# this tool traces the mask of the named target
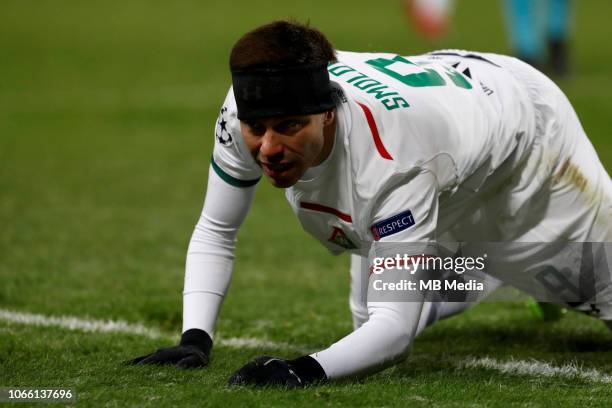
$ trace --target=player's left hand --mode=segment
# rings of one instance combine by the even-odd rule
[[[228,384],[232,386],[239,385],[268,386],[284,386],[288,388],[294,388],[303,387],[313,383],[322,381],[326,379],[325,372],[316,360],[309,356],[304,356],[294,360],[287,360],[266,356],[261,356],[248,363],[234,373],[229,379]]]

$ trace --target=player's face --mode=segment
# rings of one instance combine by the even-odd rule
[[[294,185],[309,167],[318,165],[328,156],[333,146],[333,138],[335,134],[335,110],[319,114],[266,118],[246,121],[241,121],[241,130],[246,144],[255,160],[262,168],[266,176],[275,187],[286,188]]]

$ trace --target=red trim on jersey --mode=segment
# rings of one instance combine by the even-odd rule
[[[361,103],[357,102],[358,105],[363,109],[374,140],[375,145],[380,155],[384,158],[389,160],[393,160],[393,159],[384,146],[380,138],[376,123],[372,114],[369,108],[365,105]]]
[[[348,214],[342,212],[334,208],[319,204],[315,203],[304,202],[300,202],[300,207],[306,209],[321,212],[328,213],[336,216],[346,222],[352,223],[352,217]]]

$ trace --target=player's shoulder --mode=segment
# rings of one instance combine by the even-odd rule
[[[216,123],[215,132],[216,142],[224,146],[229,146],[235,143],[240,131],[240,123],[237,114],[237,107],[234,96],[233,87],[230,87],[220,108]]]
[[[240,121],[237,116],[237,107],[232,87],[230,87],[222,104],[216,121],[214,134],[215,138],[212,161],[213,168],[227,183],[240,187],[251,186],[257,182],[261,175],[261,170],[257,165],[251,156],[243,139],[240,126]]]
[[[366,201],[374,199],[391,185],[407,181],[433,164],[432,158],[439,154],[439,148],[433,144],[427,143],[427,139],[413,129],[402,125],[402,121],[391,118],[377,107],[373,102],[366,99],[353,99],[349,97],[342,113],[350,115],[351,127],[345,138],[345,145],[348,152],[350,174],[354,192],[360,201]],[[453,165],[450,161],[440,167],[452,169]]]
[[[343,84],[342,88],[345,95],[346,102],[342,104],[341,116],[347,116],[348,128],[345,141],[349,155],[352,178],[358,187],[372,194],[384,187],[388,180],[392,182],[404,174],[412,174],[426,168],[440,175],[441,183],[446,184],[454,179],[454,158],[458,144],[454,134],[455,124],[451,117],[428,101],[393,109],[384,104],[384,99],[373,98],[351,89],[350,84]]]
[[[440,102],[441,96],[407,91],[403,87],[410,88],[401,82],[389,80],[376,64],[385,64],[395,56],[391,54],[338,52],[338,63],[330,65],[330,76],[344,92],[346,102],[341,105],[345,108],[342,114],[349,116],[350,126],[346,139],[350,160],[351,176],[357,195],[365,200],[372,199],[389,185],[409,179],[415,174],[425,170],[435,172],[443,186],[455,180],[455,167],[454,156],[456,140],[452,137],[455,122],[450,109]],[[368,67],[369,62],[375,64]]]

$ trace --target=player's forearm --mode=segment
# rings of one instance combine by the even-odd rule
[[[421,312],[422,303],[414,302],[376,302],[367,304],[370,315],[370,319],[358,329],[326,349],[311,355],[323,368],[328,379],[333,379],[368,374],[379,371],[404,359],[408,352],[415,334]]]
[[[183,296],[183,332],[193,328],[197,328],[205,331],[212,337],[214,333],[215,324],[226,292],[230,283],[233,263],[231,259],[215,259],[209,256],[192,256],[187,257],[187,263]]]
[[[187,255],[183,299],[183,332],[193,328],[201,329],[213,336],[215,324],[224,297],[230,283],[232,273],[236,235],[247,213],[254,196],[255,187],[240,188],[229,185],[210,169],[207,192],[202,214],[192,234]]]

